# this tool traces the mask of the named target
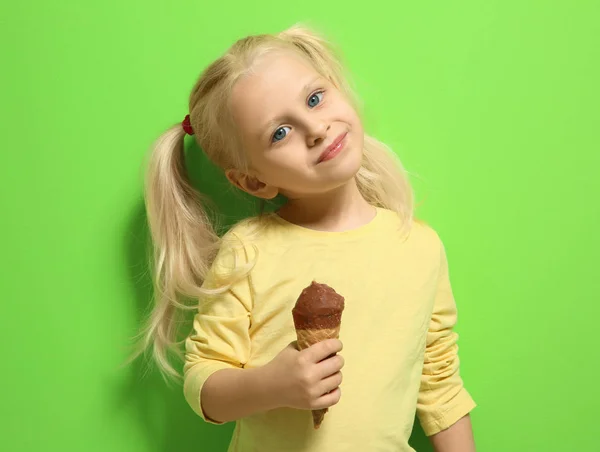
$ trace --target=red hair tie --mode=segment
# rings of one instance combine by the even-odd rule
[[[194,133],[193,129],[191,125],[190,119],[190,115],[188,114],[182,122],[182,127],[185,132],[189,135],[194,135]]]

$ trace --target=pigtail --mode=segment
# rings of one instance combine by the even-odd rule
[[[138,337],[139,345],[134,358],[151,347],[153,357],[164,376],[179,378],[179,374],[170,363],[170,352],[182,357],[176,338],[178,325],[182,319],[184,311],[197,308],[183,304],[180,300],[185,297],[196,298],[202,294],[201,286],[218,249],[219,239],[209,218],[202,205],[202,197],[192,185],[186,173],[184,157],[184,132],[180,124],[169,129],[156,140],[147,167],[145,186],[145,199],[148,222],[153,244],[154,307]]]
[[[413,221],[414,197],[407,173],[397,155],[383,143],[365,133],[364,142],[363,163],[356,177],[358,187],[362,195],[370,204],[396,211],[402,219],[403,232],[408,232]],[[358,100],[353,91],[347,82],[348,78],[344,72],[344,67],[332,45],[323,38],[308,29],[296,25],[282,32],[278,36],[285,41],[290,43],[305,56],[309,59],[317,71],[330,80],[336,87],[342,91],[358,110]]]

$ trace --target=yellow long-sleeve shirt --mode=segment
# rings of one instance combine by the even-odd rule
[[[208,423],[201,407],[201,389],[207,378],[217,370],[230,367],[253,368],[265,365],[296,337],[291,311],[300,292],[313,281],[329,285],[346,298],[340,334],[345,362],[341,401],[327,413],[320,429],[314,431],[310,410],[278,409],[237,420],[229,452],[393,452],[413,450],[408,444],[416,411],[425,433],[432,435],[450,426],[473,409],[475,404],[463,385],[460,375],[455,332],[456,309],[449,278],[446,254],[438,235],[429,227],[416,222],[407,238],[399,235],[400,219],[395,212],[378,208],[376,218],[361,228],[345,232],[320,232],[294,225],[272,214],[262,223],[267,225],[255,234],[252,220],[243,222],[228,232],[226,243],[242,242],[242,249],[224,245],[206,282],[207,288],[217,284],[234,266],[256,261],[253,270],[223,294],[200,300],[192,332],[186,342],[186,360],[184,368],[184,394],[192,409]]]

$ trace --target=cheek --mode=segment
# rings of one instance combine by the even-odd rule
[[[352,129],[357,132],[362,132],[363,128],[362,121],[357,112],[352,106],[352,105],[347,102],[343,101],[341,104],[342,106],[339,112],[340,116],[347,122],[351,125]]]
[[[352,125],[355,130],[361,132],[362,134],[363,128],[362,121],[360,117],[358,115],[355,110],[351,109],[351,117]]]
[[[353,115],[351,120],[349,120],[350,125],[351,129],[351,133],[353,144],[356,148],[356,150],[362,154],[362,150],[364,146],[364,132],[363,125],[361,119],[357,115]]]
[[[297,147],[293,143],[289,143],[285,148],[274,150],[270,156],[264,156],[256,161],[256,167],[262,175],[265,182],[276,185],[292,181],[304,177],[307,170],[307,162],[305,152]]]

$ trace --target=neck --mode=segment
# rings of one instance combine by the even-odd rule
[[[356,182],[354,178],[346,184],[329,192],[317,195],[290,199],[277,213],[284,219],[295,224],[312,229],[335,232],[354,229],[370,222],[375,217],[375,208],[368,203],[360,193]]]

